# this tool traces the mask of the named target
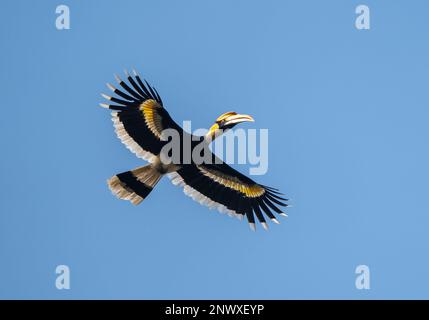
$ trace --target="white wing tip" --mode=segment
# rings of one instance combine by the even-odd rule
[[[284,217],[288,217],[288,215],[284,213],[280,213],[278,214]]]
[[[256,231],[256,228],[255,223],[249,223],[249,226],[252,231]]]
[[[264,222],[261,223],[261,224],[264,229],[267,230],[268,230],[268,224]]]
[[[109,109],[109,105],[104,103],[100,103],[99,105],[104,108]]]
[[[110,90],[114,92],[116,89],[114,86],[109,83],[106,83],[107,86]]]
[[[272,218],[271,221],[277,224],[281,224],[280,223],[276,218]]]
[[[112,97],[107,95],[103,93],[101,93],[101,96],[107,100],[111,100]]]
[[[119,83],[123,82],[122,81],[117,74],[114,74],[115,80]]]

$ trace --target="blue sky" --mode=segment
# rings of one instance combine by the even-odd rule
[[[0,8],[2,114],[1,118],[0,287],[0,298],[110,298],[172,299],[203,298],[250,299],[343,298],[360,299],[399,298],[429,298],[429,208],[427,197],[429,176],[428,125],[428,62],[429,52],[427,15],[429,11],[428,1],[334,1],[161,1],[1,1]],[[256,121],[246,127],[269,129],[269,171],[257,181],[280,188],[293,202],[288,219],[264,232],[261,228],[254,234],[245,223],[209,210],[189,199],[165,177],[142,205],[135,207],[112,196],[104,181],[112,175],[143,164],[115,138],[108,111],[98,107],[106,82],[113,82],[113,73],[119,73],[125,68],[135,68],[157,87],[171,115],[178,121],[191,120],[196,127],[208,127],[219,114],[231,110],[252,115]],[[371,30],[359,31],[354,26],[356,5],[364,3],[371,9]],[[71,30],[58,31],[55,27],[55,7],[61,3],[71,7]],[[57,290],[55,286],[55,266],[66,263],[71,269],[71,290]],[[361,264],[370,266],[371,290],[356,290],[354,269]]]

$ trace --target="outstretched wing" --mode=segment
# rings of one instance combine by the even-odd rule
[[[167,143],[160,139],[163,130],[169,128],[173,128],[177,130],[181,130],[179,126],[174,122],[166,110],[164,109],[162,100],[155,88],[150,86],[147,81],[143,82],[137,72],[133,70],[134,78],[127,73],[128,84],[115,75],[116,80],[123,89],[123,91],[119,90],[109,83],[107,85],[118,97],[114,97],[103,94],[101,95],[110,102],[108,103],[101,103],[100,106],[113,110],[112,114],[112,118],[117,136],[125,146],[139,157],[149,161],[153,160],[155,155],[159,155],[161,148]]]
[[[275,223],[279,223],[272,211],[287,217],[277,206],[288,206],[282,201],[287,201],[277,189],[258,184],[251,179],[245,176],[223,162],[219,164],[193,164],[185,165],[177,171],[169,174],[173,184],[182,186],[185,193],[196,201],[211,208],[217,208],[220,212],[224,212],[242,219],[245,214],[252,230],[255,230],[255,215],[264,228],[268,229],[264,214]]]

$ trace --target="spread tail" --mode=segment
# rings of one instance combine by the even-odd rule
[[[110,189],[114,195],[121,199],[130,201],[135,205],[140,204],[149,194],[151,192],[162,176],[158,171],[150,164],[145,166],[136,168],[136,169],[118,174],[112,177],[107,181]]]

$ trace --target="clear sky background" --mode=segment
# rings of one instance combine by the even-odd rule
[[[297,298],[429,298],[429,170],[428,25],[429,3],[423,0],[307,1],[161,1],[0,1],[1,68],[0,165],[0,298],[182,298],[265,298],[274,299]],[[195,127],[208,127],[220,113],[232,110],[252,115],[257,122],[244,125],[250,128],[269,128],[269,171],[255,180],[281,189],[294,203],[280,226],[272,225],[269,232],[251,232],[246,223],[208,209],[189,199],[165,177],[143,203],[136,207],[111,195],[105,183],[108,177],[143,164],[115,136],[108,111],[98,107],[106,82],[113,82],[113,73],[121,73],[124,68],[135,68],[158,89],[169,112],[177,121],[192,120]],[[371,9],[371,30],[361,32],[355,28],[355,7],[363,2]],[[71,30],[60,31],[55,28],[56,8],[61,3],[71,7]],[[71,269],[71,290],[55,289],[55,268],[64,263]],[[371,290],[355,289],[355,267],[362,264],[370,266]]]

